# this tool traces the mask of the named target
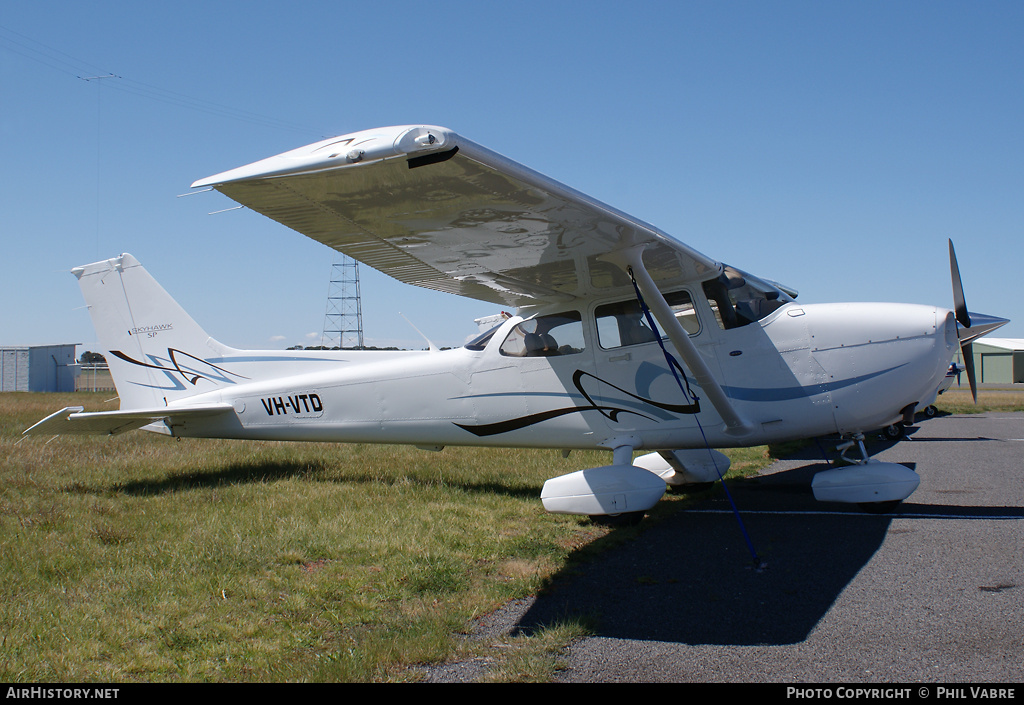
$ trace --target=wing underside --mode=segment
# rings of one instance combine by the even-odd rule
[[[363,263],[406,283],[504,305],[521,306],[575,299],[630,286],[623,270],[603,257],[628,247],[643,246],[645,265],[656,282],[668,284],[712,276],[720,265],[650,226],[442,128],[406,126],[357,133],[328,140],[197,182],[192,186],[212,186],[234,200]]]

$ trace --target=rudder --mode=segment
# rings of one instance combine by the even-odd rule
[[[118,257],[75,268],[71,271],[77,277],[100,343],[105,349],[107,362],[120,398],[121,409],[154,408],[166,405],[173,400],[213,390],[223,382],[229,383],[237,381],[231,373],[203,359],[213,353],[217,358],[231,350],[211,338],[159,284],[131,254],[123,254]]]

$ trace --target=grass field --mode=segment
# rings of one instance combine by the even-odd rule
[[[564,644],[587,629],[585,624],[559,624],[537,636],[481,641],[459,638],[473,618],[541,589],[550,576],[588,558],[592,543],[612,531],[582,518],[546,514],[538,498],[546,478],[609,462],[609,454],[573,452],[567,460],[559,452],[449,448],[438,454],[405,447],[173,439],[141,431],[113,437],[21,438],[23,429],[62,406],[80,404],[91,410],[115,407],[102,392],[69,395],[12,393],[0,395],[0,682],[253,681],[400,681],[418,678],[417,665],[482,655],[491,661],[494,680],[546,680],[555,669]],[[771,461],[767,447],[731,451],[733,476],[751,472]],[[649,522],[678,509],[688,495],[670,493],[650,514]],[[1022,408],[1020,394],[991,402],[1002,408]],[[951,392],[940,399],[940,409],[959,402]],[[614,529],[625,540],[644,528]]]
[[[982,388],[978,392],[978,401],[975,405],[965,380],[964,388],[950,388],[938,398],[936,405],[940,410],[948,413],[965,414],[981,413],[988,411],[1024,411],[1024,390],[1018,385],[1013,388],[991,389]]]
[[[609,454],[575,452],[566,460],[559,452],[449,448],[438,454],[406,447],[174,439],[138,432],[112,437],[21,438],[22,430],[62,405],[82,404],[91,410],[116,406],[99,394],[58,395],[13,393],[0,395],[0,437],[4,458],[0,475],[0,681],[186,681],[399,680],[415,678],[411,665],[448,660],[470,649],[489,648],[458,637],[474,617],[537,591],[551,574],[586,556],[586,545],[610,531],[585,519],[546,514],[539,501],[540,487],[548,477],[609,462]],[[489,652],[501,655],[495,677],[528,680],[550,674],[557,650],[581,625],[568,625],[536,638],[513,640]],[[740,469],[768,461],[765,448],[743,452],[735,463]],[[658,512],[686,498],[675,495]]]

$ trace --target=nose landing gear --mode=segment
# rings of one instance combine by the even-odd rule
[[[905,435],[905,425],[901,422],[897,422],[888,426],[882,430],[883,435],[889,440],[896,441],[902,439]]]
[[[875,513],[885,513],[891,510],[915,491],[920,482],[920,477],[912,470],[902,465],[874,460],[869,457],[863,443],[864,434],[858,434],[850,440],[838,446],[842,459],[851,465],[816,473],[812,481],[812,488],[815,498],[820,501],[858,504],[864,511]],[[855,448],[859,451],[860,458],[849,458],[846,454]]]

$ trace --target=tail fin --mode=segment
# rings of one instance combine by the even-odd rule
[[[131,254],[123,254],[115,258],[72,269],[78,279],[100,343],[106,350],[106,358],[120,398],[121,409],[159,408],[174,400],[212,390],[224,383],[236,383],[236,376],[205,359],[220,357],[231,350],[211,338],[155,280]]]

